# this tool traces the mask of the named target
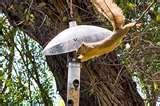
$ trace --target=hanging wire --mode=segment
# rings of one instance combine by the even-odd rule
[[[70,8],[69,6],[70,10],[70,17],[73,18],[73,2],[74,1],[70,0]]]
[[[68,0],[69,13],[69,20],[71,21],[75,20],[74,19],[73,6],[73,0]]]

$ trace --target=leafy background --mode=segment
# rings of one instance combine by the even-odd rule
[[[9,23],[5,16],[1,14],[0,21],[0,83],[0,103],[11,103],[16,104],[25,102],[30,103],[42,103],[47,100],[48,102],[58,104],[55,102],[59,102],[63,105],[62,101],[58,95],[54,78],[48,67],[43,54],[42,53],[42,47],[35,41],[29,37],[20,29],[12,27]],[[129,32],[122,45],[116,50],[120,60],[125,66],[127,70],[133,77],[133,78],[137,83],[137,89],[141,89],[141,93],[144,98],[145,103],[148,104],[154,101],[158,101],[158,98],[160,94],[160,4],[157,0],[157,3],[152,6],[145,16],[141,19],[142,26],[137,29],[133,29]],[[146,0],[116,0],[117,4],[122,8],[126,17],[126,22],[135,21],[142,13],[150,3],[152,1]],[[30,12],[26,16],[26,20],[34,22],[35,17]],[[103,20],[108,24],[104,18],[100,16],[100,20]],[[121,73],[119,73],[120,78]]]

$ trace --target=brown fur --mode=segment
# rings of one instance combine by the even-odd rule
[[[92,0],[92,2],[100,13],[106,17],[112,24],[114,30],[115,30],[119,29],[123,27],[125,18],[122,11],[113,1],[114,0]]]
[[[80,48],[79,48],[77,53],[81,55],[77,56],[79,57],[77,58],[81,60],[81,62],[86,61],[92,58],[97,57],[110,52],[114,50],[116,48],[121,44],[122,40],[131,28],[135,26],[136,22],[131,23],[124,25],[124,18],[122,10],[112,1],[114,0],[92,0],[93,3],[99,12],[107,18],[112,24],[114,29],[113,34],[102,40],[98,42],[88,43],[83,43]]]

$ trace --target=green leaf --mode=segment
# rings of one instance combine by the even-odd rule
[[[159,24],[160,22],[160,15],[159,13],[156,17],[156,20]]]
[[[135,8],[136,6],[137,5],[130,2],[128,2],[127,5],[128,9],[132,9],[131,10]]]

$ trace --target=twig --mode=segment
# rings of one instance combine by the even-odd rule
[[[29,6],[28,11],[29,12],[33,3],[33,0],[31,0],[31,2]]]
[[[136,21],[136,25],[138,23],[143,16],[147,13],[150,8],[155,2],[157,0],[154,0],[146,9]]]
[[[39,29],[40,29],[46,20],[47,16],[48,15],[45,15],[43,20],[40,26],[39,25]]]
[[[30,6],[25,10],[24,15],[25,13],[25,15],[29,13],[31,9],[33,2],[33,0],[30,1],[32,2],[26,4]]]
[[[119,72],[113,85],[114,87],[116,85],[119,79],[121,73],[122,73],[124,66],[122,66]]]

